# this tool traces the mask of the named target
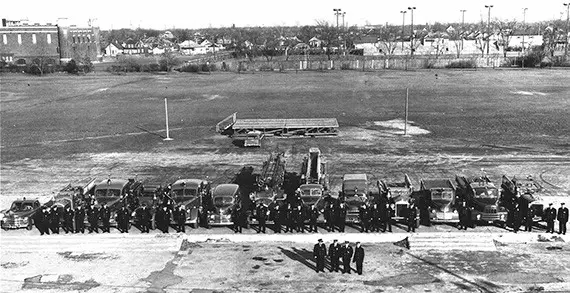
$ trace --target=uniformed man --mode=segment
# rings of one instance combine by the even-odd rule
[[[200,225],[205,228],[210,229],[210,225],[209,218],[210,211],[206,208],[204,206],[200,206],[198,209],[198,213],[197,216],[199,220]]]
[[[302,206],[303,205],[298,204],[294,210],[296,212],[294,213],[295,217],[294,216],[296,231],[299,232],[304,233],[304,210]]]
[[[64,211],[63,214],[63,228],[66,234],[75,232],[73,230],[73,224],[74,212],[71,208],[70,206],[67,206]]]
[[[272,219],[273,217],[274,225],[274,229],[275,233],[281,233],[281,216],[279,206],[279,204],[276,204],[273,210]]]
[[[324,214],[326,223],[326,227],[328,232],[334,232],[335,230],[335,207],[332,201],[325,206]]]
[[[51,207],[50,212],[50,218],[49,220],[51,232],[55,234],[59,234],[60,226],[60,214],[58,209],[57,208],[55,205]]]
[[[345,245],[341,248],[341,252],[343,261],[343,274],[346,273],[350,274],[351,272],[351,268],[350,264],[352,259],[353,253],[353,249],[350,245],[348,241],[345,241]]]
[[[104,203],[102,203],[100,210],[100,216],[102,223],[102,232],[105,233],[110,233],[110,221],[111,213],[109,207]]]
[[[363,268],[363,264],[364,256],[365,255],[364,250],[360,244],[360,242],[357,242],[356,245],[354,252],[353,262],[357,263],[356,264],[356,270],[359,275],[362,275]]]
[[[392,220],[392,209],[390,204],[388,203],[387,203],[383,205],[383,208],[381,212],[382,232],[386,232],[387,229],[389,231],[387,232],[392,232],[392,228],[391,224]]]
[[[266,228],[267,212],[268,214],[267,207],[261,202],[259,202],[256,208],[256,218],[258,222],[258,229],[257,233],[266,233]]]
[[[568,221],[569,217],[569,212],[568,208],[566,208],[564,203],[561,203],[561,207],[558,209],[557,218],[558,222],[559,220],[559,232],[557,233],[565,235],[566,231],[566,225]]]
[[[184,205],[179,204],[173,214],[175,219],[176,225],[176,229],[178,233],[185,233],[185,229],[186,223],[187,213],[185,208]],[[203,209],[200,205],[199,209],[202,209],[202,213],[203,213]],[[201,223],[203,219],[202,219],[197,220]],[[207,223],[207,218],[206,220],[206,225]],[[202,216],[204,215],[200,215],[198,216]]]
[[[525,231],[531,232],[534,222],[533,224],[533,219],[535,215],[535,212],[533,208],[529,206],[526,211],[525,220]]]
[[[369,218],[368,213],[369,209],[368,206],[363,203],[359,208],[359,219],[361,228],[360,231],[362,233],[366,232],[366,234],[369,230]]]
[[[42,206],[41,210],[34,215],[34,224],[40,233],[40,235],[44,235],[46,233],[44,229],[45,224],[44,223],[45,220],[44,215],[44,210],[47,208],[44,206]],[[48,233],[49,235],[49,230]]]
[[[295,212],[291,204],[288,204],[286,210],[287,214],[286,221],[286,228],[285,233],[290,232],[294,232],[295,220]]]
[[[408,232],[415,232],[416,224],[417,213],[417,209],[415,204],[412,200],[409,205],[406,213],[407,231]]]
[[[86,214],[84,209],[82,205],[78,205],[76,208],[74,215],[75,225],[75,233],[80,233],[78,232],[84,233],[85,231],[85,222],[84,224]]]
[[[149,233],[151,226],[152,216],[150,210],[147,206],[146,203],[143,203],[142,208],[139,210],[141,223],[140,222],[141,228],[141,233]]]
[[[378,232],[380,231],[381,221],[380,222],[381,216],[381,210],[378,204],[376,202],[371,208],[371,227],[372,227],[371,231],[374,232]]]
[[[322,239],[319,239],[317,244],[314,245],[313,254],[314,257],[316,261],[316,272],[324,272],[325,263],[325,259],[327,254],[327,250],[325,244],[324,244]]]
[[[92,204],[88,210],[87,211],[87,216],[89,224],[89,233],[93,233],[94,232],[99,233],[98,229],[99,213],[98,209]]]
[[[160,225],[159,229],[164,233],[169,233],[169,228],[172,216],[171,211],[167,208],[169,207],[164,205],[160,211],[159,215],[157,212],[157,218],[159,219]]]
[[[337,214],[337,218],[339,230],[341,232],[345,232],[346,220],[347,211],[347,207],[345,203],[343,202],[342,201],[339,205]]]
[[[232,216],[233,227],[234,233],[242,233],[241,215],[241,208],[238,206],[234,207],[232,210],[231,218]]]
[[[319,212],[315,205],[312,205],[308,212],[309,220],[309,232],[318,232],[318,230],[317,221],[319,216]]]
[[[288,205],[283,205],[280,207],[279,216],[280,226],[283,225],[287,226],[286,227],[285,231],[287,231],[289,211],[287,210]]]
[[[116,218],[118,230],[122,233],[128,233],[129,227],[128,222],[129,224],[130,218],[130,213],[125,204],[123,204],[120,209],[117,213],[117,220]]]
[[[554,204],[550,203],[549,202],[549,206],[545,211],[545,216],[547,224],[547,228],[546,233],[554,233],[554,222],[556,219],[556,213],[557,213],[556,209],[552,206]]]
[[[341,248],[336,239],[334,239],[332,244],[330,244],[328,252],[328,257],[329,255],[331,265],[330,272],[334,272],[332,271],[338,272],[339,270],[339,266],[340,252]]]
[[[460,230],[465,229],[463,230],[467,230],[468,223],[468,219],[470,216],[470,211],[468,206],[467,208],[467,204],[464,200],[459,210],[459,218],[458,229]]]
[[[516,233],[519,231],[522,221],[522,216],[521,209],[519,204],[517,204],[514,206],[513,213],[513,232]]]

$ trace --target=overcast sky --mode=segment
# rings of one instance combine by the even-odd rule
[[[94,24],[104,29],[133,28],[137,27],[158,29],[181,28],[197,28],[231,26],[279,26],[314,25],[316,20],[325,20],[336,24],[333,8],[339,8],[346,12],[345,19],[348,25],[383,24],[402,24],[402,16],[400,11],[405,10],[410,6],[415,6],[414,23],[461,22],[461,10],[465,10],[465,23],[476,22],[487,18],[487,10],[484,5],[492,5],[491,18],[523,20],[523,8],[528,8],[525,19],[529,22],[566,18],[566,10],[562,3],[569,3],[570,0],[455,0],[412,0],[408,1],[388,0],[363,1],[329,0],[284,0],[280,1],[262,0],[176,0],[154,1],[106,0],[87,1],[67,0],[19,0],[2,2],[2,17],[12,20],[27,19],[33,23],[56,23],[58,18],[68,18],[68,23],[80,26],[86,26],[89,19],[96,19]],[[410,11],[406,15],[406,24],[410,24]]]

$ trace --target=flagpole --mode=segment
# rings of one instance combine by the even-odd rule
[[[168,113],[168,109],[167,98],[165,98],[164,101],[165,105],[165,109],[166,125],[166,138],[165,138],[162,140],[168,141],[173,140],[169,135],[169,124]]]

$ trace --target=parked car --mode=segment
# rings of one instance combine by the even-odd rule
[[[41,212],[41,205],[38,199],[24,199],[26,198],[13,201],[11,206],[9,210],[3,213],[3,216],[0,224],[2,229],[14,229],[25,228],[29,230],[33,229],[33,220],[36,213]],[[50,201],[47,205],[51,205],[53,203]]]
[[[241,192],[238,184],[220,184],[213,189],[212,193],[212,197],[214,208],[213,212],[210,216],[209,221],[210,225],[232,225],[233,223],[231,213],[235,206],[238,204],[241,197]]]

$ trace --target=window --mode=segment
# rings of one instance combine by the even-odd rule
[[[19,34],[17,35],[18,43],[19,44],[20,44],[21,46],[22,42],[21,34]]]
[[[50,44],[51,44],[51,34],[47,34],[47,43]]]
[[[6,44],[7,44],[7,35],[5,34],[3,34],[3,43]]]
[[[37,43],[36,34],[32,34],[32,43],[35,44]]]

